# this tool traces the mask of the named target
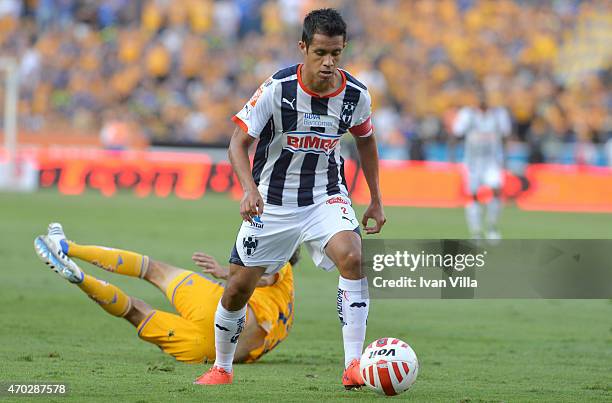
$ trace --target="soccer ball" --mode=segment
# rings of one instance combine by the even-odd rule
[[[419,366],[416,354],[408,344],[396,338],[381,338],[368,345],[363,354],[360,360],[360,370],[366,385],[377,392],[389,396],[398,394],[403,392],[410,388],[415,381],[417,377]]]

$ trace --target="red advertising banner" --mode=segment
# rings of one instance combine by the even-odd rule
[[[612,212],[612,168],[603,167],[547,164],[536,164],[528,167],[526,173],[529,183],[529,188],[515,201],[520,208],[527,210],[593,212]]]
[[[412,161],[381,161],[379,169],[381,192],[383,196],[385,205],[402,206],[433,207],[459,207],[464,205],[464,197],[462,189],[462,169],[460,165],[451,163]],[[369,190],[361,170],[351,195],[353,201],[359,204],[368,204],[370,200]]]
[[[228,161],[214,162],[206,152],[124,151],[76,148],[42,148],[22,151],[22,157],[37,161],[40,187],[56,187],[61,193],[73,195],[81,194],[87,189],[94,189],[106,196],[111,196],[121,190],[127,190],[142,198],[151,195],[163,197],[173,194],[180,198],[191,199],[200,199],[209,191],[220,193],[229,193],[235,198],[241,197],[241,189]],[[530,166],[522,178],[506,172],[503,192],[505,199],[514,199],[520,208],[528,210],[592,212],[612,212],[612,168],[540,164]],[[396,161],[380,161],[380,184],[385,205],[396,206],[437,207],[462,207],[467,197],[463,191],[464,173],[461,164],[436,162]],[[345,162],[345,175],[352,198],[356,204],[366,204],[370,201],[367,183],[357,163],[349,160]],[[485,198],[487,193],[485,188],[482,193]]]
[[[145,197],[153,194],[159,197],[166,197],[173,193],[179,198],[190,199],[197,199],[204,196],[211,175],[212,165],[210,157],[202,153],[188,153],[132,151],[114,151],[91,149],[50,149],[36,151],[39,167],[41,187],[57,187],[61,193],[72,195],[81,194],[87,188],[99,190],[104,196],[112,196],[120,189],[131,189],[138,197]]]

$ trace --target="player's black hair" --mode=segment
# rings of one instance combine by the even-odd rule
[[[347,27],[345,22],[339,12],[332,8],[325,8],[311,11],[305,18],[303,23],[302,42],[305,42],[307,49],[312,42],[313,38],[316,33],[331,37],[342,35],[345,42],[346,41],[347,33],[346,34]]]
[[[290,258],[289,261],[289,263],[293,266],[294,266],[299,262],[300,258],[300,247],[298,247]]]

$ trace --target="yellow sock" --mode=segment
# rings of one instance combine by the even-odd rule
[[[122,317],[130,310],[131,304],[129,296],[120,289],[118,287],[89,275],[85,274],[83,282],[77,284],[88,296],[99,304],[101,308],[113,316]]]
[[[88,262],[108,271],[129,276],[143,278],[148,267],[149,258],[134,252],[123,250],[98,246],[86,245],[80,245],[68,240],[68,249],[67,254],[71,257],[75,257]]]

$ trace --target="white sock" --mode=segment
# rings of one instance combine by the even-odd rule
[[[481,209],[480,204],[474,201],[471,201],[466,205],[465,210],[466,218],[470,235],[473,236],[480,237],[482,232],[481,219]]]
[[[487,206],[487,225],[489,230],[495,230],[497,227],[497,222],[499,218],[501,210],[501,201],[498,197],[494,197]]]
[[[228,372],[232,372],[232,364],[236,349],[239,335],[243,330],[246,324],[246,314],[247,308],[246,306],[237,311],[228,311],[222,306],[220,301],[217,307],[214,320],[215,332],[215,341],[216,357],[214,365],[223,368]]]
[[[338,289],[337,302],[338,315],[343,326],[342,330],[345,356],[345,368],[354,359],[360,359],[366,334],[366,326],[369,309],[369,299],[367,278],[356,280],[350,280],[340,276]]]

